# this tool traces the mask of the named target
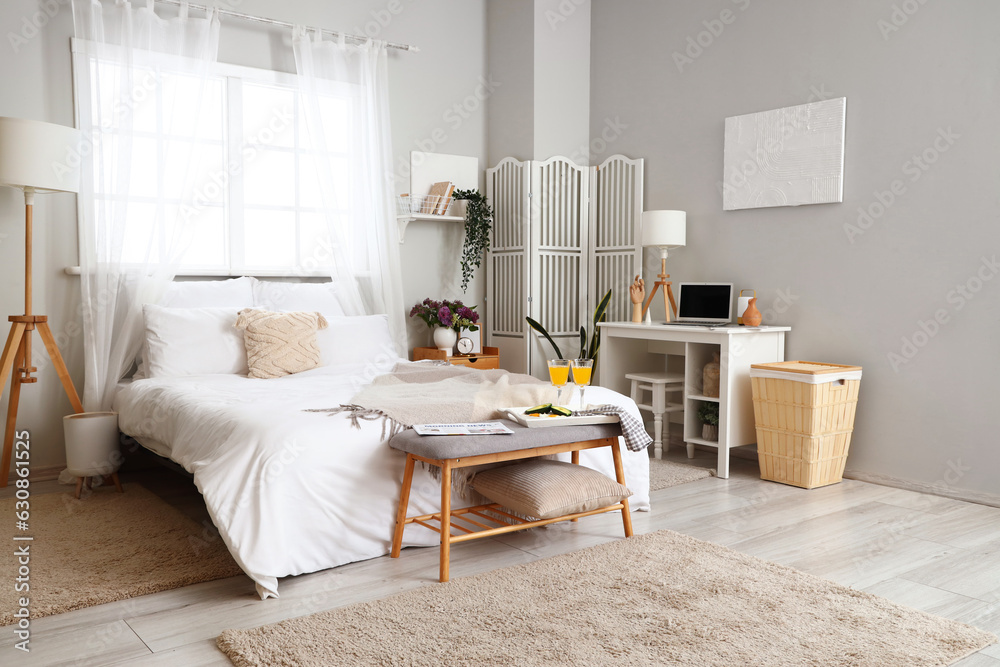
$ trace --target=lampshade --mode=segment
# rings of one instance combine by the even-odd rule
[[[81,158],[81,133],[73,128],[45,122],[7,117],[0,117],[0,184],[21,189],[32,188],[37,192],[79,192]]]
[[[666,248],[684,246],[686,242],[686,212],[673,210],[655,210],[642,212],[642,228],[641,241],[643,247],[657,247]]]

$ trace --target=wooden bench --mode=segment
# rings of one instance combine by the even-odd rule
[[[483,464],[527,459],[552,454],[572,452],[572,463],[579,464],[579,451],[603,447],[611,447],[617,483],[625,485],[621,451],[619,447],[620,425],[608,424],[539,428],[529,428],[513,423],[507,425],[514,431],[513,435],[455,436],[421,436],[409,429],[389,440],[390,447],[406,453],[407,457],[392,543],[391,558],[399,557],[406,524],[415,523],[440,533],[440,582],[449,581],[450,546],[453,544],[602,513],[621,510],[625,537],[632,537],[632,528],[627,497],[615,504],[588,511],[574,513],[546,519],[528,520],[505,511],[498,503],[451,509],[452,470]],[[406,516],[414,468],[417,461],[439,467],[441,482],[441,510],[437,513],[415,516]],[[498,525],[490,526],[484,520]],[[452,528],[460,534],[452,534]]]

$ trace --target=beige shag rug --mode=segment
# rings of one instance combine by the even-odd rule
[[[650,458],[649,470],[650,480],[650,491],[654,491],[716,475],[715,470],[683,464],[661,459]]]
[[[29,542],[13,542],[10,550],[29,544],[29,592],[17,592],[12,584],[0,587],[0,625],[12,624],[19,597],[28,597],[31,619],[235,575],[242,572],[218,534],[188,518],[139,485],[127,484],[123,494],[110,487],[100,487],[82,500],[75,500],[72,492],[34,495],[29,498],[29,530],[17,534],[35,538]],[[14,556],[8,555],[0,559],[0,581],[13,583],[18,565]],[[0,500],[4,526],[15,526],[15,497]]]
[[[658,531],[551,558],[424,587],[384,599],[370,601],[254,629],[223,631],[217,644],[237,666],[291,665],[634,665],[887,666],[945,665],[997,641],[995,636],[960,623],[926,614],[807,574],[669,531]]]

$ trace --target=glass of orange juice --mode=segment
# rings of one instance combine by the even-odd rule
[[[581,409],[586,409],[586,405],[584,397],[586,387],[591,384],[593,367],[593,359],[576,359],[572,361],[572,375],[574,383],[580,387],[580,405]]]
[[[568,383],[570,371],[570,361],[563,359],[551,359],[547,361],[551,383],[557,387],[557,402],[558,404],[562,388]]]

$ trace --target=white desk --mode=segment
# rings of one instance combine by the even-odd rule
[[[757,329],[742,327],[715,328],[666,326],[662,324],[602,323],[598,368],[600,385],[628,395],[630,382],[624,377],[626,373],[642,371],[683,371],[685,376],[684,391],[684,443],[706,445],[718,448],[718,475],[723,479],[729,477],[729,448],[756,443],[756,437],[749,370],[751,364],[784,361],[784,335],[791,327],[764,327]],[[701,423],[696,415],[702,402],[719,402],[719,440],[715,442],[701,439]],[[705,364],[712,360],[714,351],[720,354],[720,394],[717,399],[702,396],[702,375]]]

